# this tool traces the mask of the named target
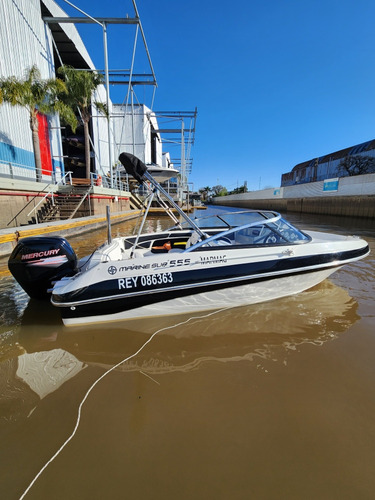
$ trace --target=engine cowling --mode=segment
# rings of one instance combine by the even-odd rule
[[[8,268],[15,279],[30,297],[39,299],[48,297],[49,295],[47,291],[53,287],[52,282],[56,281],[66,276],[71,276],[77,272],[77,258],[73,249],[67,240],[61,237],[47,236],[40,236],[38,237],[30,237],[21,239],[13,251],[8,261]]]

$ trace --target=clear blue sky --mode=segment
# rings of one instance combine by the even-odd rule
[[[196,141],[193,150],[193,171],[190,177],[195,189],[220,184],[232,189],[247,180],[249,189],[280,185],[281,174],[290,171],[297,163],[375,138],[375,2],[371,0],[229,0],[138,0],[137,4],[158,82],[154,110],[198,110]],[[108,30],[110,54],[109,68],[129,68],[134,28],[109,26]],[[72,0],[74,4],[93,16],[112,17],[135,16],[131,0]],[[102,33],[98,26],[77,26],[96,66],[103,68]],[[140,43],[137,50],[136,72],[149,72]],[[111,87],[112,101],[123,102],[125,87]],[[138,99],[150,104],[148,89],[137,87]],[[79,15],[62,0],[56,1],[69,15]]]

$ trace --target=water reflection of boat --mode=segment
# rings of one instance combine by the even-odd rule
[[[53,350],[20,354],[19,356],[0,361],[0,397],[2,409],[1,418],[12,421],[26,418],[35,408],[40,401],[57,390],[66,382],[77,375],[81,370],[85,368],[85,364],[78,360],[74,355],[67,351],[59,348]]]
[[[294,351],[299,345],[307,343],[318,345],[333,339],[348,329],[358,318],[356,312],[357,304],[345,290],[327,281],[313,289],[305,292],[298,297],[292,297],[281,299],[274,303],[225,310],[200,317],[194,316],[179,316],[134,322],[130,323],[131,329],[124,329],[123,324],[113,325],[103,331],[103,326],[87,327],[66,331],[63,327],[51,325],[30,336],[30,326],[26,325],[20,332],[20,343],[28,352],[50,348],[61,348],[71,353],[84,363],[109,368],[132,354],[155,332],[160,330],[148,348],[133,360],[121,366],[123,370],[141,370],[152,373],[164,373],[181,370],[185,371],[190,370],[209,360],[223,362],[251,360],[261,357],[284,358],[286,352]]]
[[[356,312],[357,304],[345,290],[327,281],[317,287],[303,293],[298,297],[288,297],[272,303],[225,310],[200,317],[181,315],[131,323],[132,329],[124,329],[124,324],[114,324],[109,328],[100,325],[67,330],[56,320],[52,306],[46,309],[46,304],[40,301],[30,301],[14,336],[18,341],[12,350],[5,350],[0,358],[0,403],[3,407],[2,418],[12,421],[26,418],[44,398],[60,389],[65,383],[75,378],[80,387],[135,353],[157,331],[150,344],[135,357],[120,365],[116,370],[124,372],[141,372],[152,377],[175,372],[189,372],[214,363],[256,362],[257,366],[267,360],[283,363],[304,344],[321,345],[336,338],[358,320]]]

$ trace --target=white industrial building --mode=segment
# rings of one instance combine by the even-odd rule
[[[0,23],[1,27],[0,48],[0,77],[7,77],[13,75],[19,78],[23,77],[26,69],[36,64],[40,71],[43,79],[51,78],[55,76],[52,41],[49,31],[41,18],[41,8],[39,0],[20,0],[16,3],[9,0],[3,0],[0,4]],[[11,106],[5,103],[0,108],[0,172],[5,174],[9,172],[9,165],[13,170],[13,174],[32,179],[35,178],[35,167],[28,112],[24,108]],[[62,158],[62,147],[59,130],[59,120],[57,116],[49,118],[49,129],[55,131],[49,135],[53,161],[52,168],[59,172],[63,167]]]
[[[40,71],[43,79],[54,78],[58,67],[65,64],[84,70],[94,70],[95,66],[74,24],[79,19],[70,17],[52,0],[1,0],[0,5],[0,23],[1,27],[0,48],[0,78],[6,78],[13,75],[18,78],[24,77],[26,70],[36,65]],[[114,172],[119,154],[123,151],[131,152],[147,163],[168,167],[172,167],[172,161],[168,152],[164,151],[156,115],[144,104],[133,104],[113,105],[107,93],[108,84],[112,83],[108,77],[110,73],[107,68],[105,85],[99,87],[94,99],[108,105],[110,120],[93,108],[90,132],[92,149],[90,165],[93,176],[100,175],[104,181],[106,175]],[[32,182],[37,180],[28,112],[22,108],[3,103],[0,107],[0,178],[27,179]],[[72,131],[68,128],[62,127],[58,116],[44,117],[44,123],[39,122],[40,129],[39,136],[42,152],[42,181],[58,180],[69,170],[73,170],[73,177],[84,177],[84,158],[82,145],[79,141],[82,131],[77,130],[75,138],[78,149],[74,149],[71,139]],[[128,77],[128,94],[133,96],[133,86],[143,82],[132,82]],[[157,85],[151,62],[150,80],[146,84]],[[119,21],[127,24],[139,22],[137,17],[133,19],[127,18]],[[107,181],[108,187],[112,187],[113,174],[111,181]],[[185,161],[190,161],[184,153]]]
[[[0,7],[1,36],[0,41],[0,76],[4,78],[11,76],[23,78],[27,70],[36,64],[43,79],[54,78],[56,74],[55,60],[57,56],[59,62],[86,69],[96,69],[74,25],[70,24],[55,25],[53,33],[43,19],[44,15],[67,17],[63,10],[52,0],[17,0],[17,4],[11,0],[2,0]],[[36,180],[35,166],[28,112],[24,108],[3,103],[0,107],[0,174]],[[47,116],[48,135],[42,139],[47,141],[50,151],[50,158],[42,157],[43,167],[43,180],[49,180],[53,171],[57,180],[65,173],[62,137],[59,116]],[[102,149],[102,159],[104,160],[103,150],[108,150],[108,135],[105,127],[98,120],[93,126]],[[98,96],[105,101],[106,92],[103,86]],[[69,55],[63,51],[70,45]],[[107,154],[107,168],[109,167]]]
[[[158,132],[158,124],[155,114],[146,106],[142,104],[129,106],[114,104],[112,110],[112,121],[115,139],[115,143],[117,151],[127,151],[141,159],[144,163],[148,164],[152,163],[162,165],[163,159],[163,152],[161,136]]]

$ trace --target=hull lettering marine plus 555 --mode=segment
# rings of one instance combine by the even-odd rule
[[[133,155],[122,153],[119,158],[127,173],[146,186],[151,186],[146,210],[137,234],[111,239],[109,230],[108,241],[78,264],[73,251],[64,238],[29,238],[20,241],[9,259],[9,267],[14,277],[31,297],[50,294],[52,304],[60,310],[64,324],[68,326],[212,310],[230,306],[234,307],[267,301],[301,292],[319,283],[343,265],[362,259],[370,253],[366,241],[354,236],[345,236],[313,231],[301,231],[289,223],[276,212],[247,210],[198,219],[190,219],[148,172],[146,166]],[[153,200],[159,201],[176,224],[169,229],[159,232],[142,234],[144,223]],[[170,206],[180,215],[179,220],[173,215]]]

